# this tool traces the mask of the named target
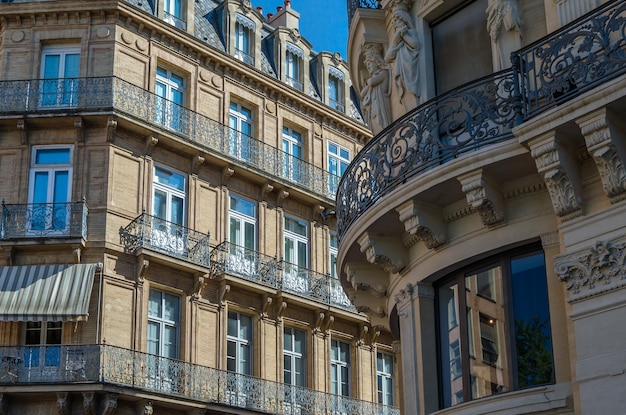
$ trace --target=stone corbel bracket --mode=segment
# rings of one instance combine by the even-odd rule
[[[586,146],[596,165],[601,179],[604,191],[612,203],[626,199],[626,174],[624,166],[626,159],[626,138],[623,133],[626,129],[614,116],[604,108],[576,120],[585,139]]]
[[[207,284],[210,278],[209,274],[201,274],[196,276],[196,280],[194,286],[194,291],[192,297],[195,301],[200,299],[202,295],[202,291]]]
[[[86,141],[85,140],[84,122],[82,117],[76,117],[74,120],[74,127],[76,130],[77,137],[77,141],[82,142]]]
[[[360,251],[366,255],[366,258],[369,263],[379,265],[389,273],[394,274],[401,272],[406,267],[407,259],[407,253],[402,241],[397,238],[374,235],[365,231],[357,241],[360,246]]]
[[[345,265],[344,270],[347,276],[347,281],[355,291],[364,292],[368,293],[377,298],[382,298],[386,296],[389,283],[389,277],[384,271],[377,267],[373,266],[369,263],[349,263]]]
[[[145,154],[147,155],[151,155],[154,148],[158,143],[158,141],[159,141],[157,137],[153,135],[148,135],[150,136],[146,137],[145,144]]]
[[[197,175],[200,167],[205,161],[205,157],[200,154],[198,154],[193,157],[192,161],[191,170],[191,174],[193,175]]]
[[[107,121],[107,142],[111,143],[114,141],[116,128],[117,130],[118,123],[117,119],[114,117],[110,117]]]
[[[567,255],[560,255],[556,257],[555,270],[560,279],[566,283],[566,288],[569,293],[569,302],[574,302],[626,286],[626,242],[622,241],[618,242],[597,241],[595,245],[590,249]]]
[[[573,151],[564,145],[562,139],[553,131],[528,142],[532,156],[535,160],[538,172],[542,175],[550,196],[555,213],[564,221],[569,220],[582,215],[582,193],[579,170]]]
[[[272,192],[274,188],[273,184],[272,184],[268,182],[261,186],[260,200],[262,201],[266,201],[267,200],[267,196]]]
[[[411,247],[418,240],[422,240],[429,249],[434,249],[444,244],[447,239],[447,226],[443,219],[441,212],[437,207],[421,202],[414,200],[410,200],[396,209],[399,214],[399,218],[404,224],[407,233],[410,237],[404,239],[404,243],[407,248]]]
[[[16,127],[19,132],[20,132],[21,142],[22,145],[26,145],[28,142],[28,127],[25,120],[23,119],[22,119],[17,121],[17,125]]]
[[[461,184],[463,192],[465,192],[468,204],[474,211],[478,212],[482,222],[485,226],[492,227],[497,225],[504,221],[505,217],[504,212],[504,198],[502,193],[494,180],[486,175],[482,168],[458,177],[458,179]]]

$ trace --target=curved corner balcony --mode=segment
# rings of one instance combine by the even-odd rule
[[[310,192],[332,204],[336,193],[339,177],[325,170],[223,124],[116,77],[96,77],[90,78],[21,80],[17,81],[0,81],[0,113],[3,117],[45,114],[70,115],[108,113],[118,114],[132,119],[204,149],[210,154],[215,154],[236,166],[240,166],[290,187]]]
[[[353,160],[341,180],[337,195],[338,238],[342,238],[353,224],[378,201],[396,190],[410,179],[472,152],[479,152],[497,143],[514,140],[512,129],[546,111],[575,99],[585,93],[626,73],[626,2],[614,0],[542,39],[514,53],[512,68],[474,81],[426,102],[397,120],[369,142]],[[349,5],[358,2],[349,0]]]
[[[382,9],[381,0],[347,0],[348,20],[348,25],[349,25],[357,9],[361,8],[368,9]]]

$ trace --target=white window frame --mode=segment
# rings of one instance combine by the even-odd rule
[[[160,164],[155,164],[153,171],[152,194],[152,213],[156,218],[155,207],[155,193],[157,190],[166,194],[166,207],[165,218],[158,218],[169,222],[184,227],[186,223],[187,185],[187,175],[182,172]],[[158,182],[156,174],[157,170],[171,173],[182,177],[183,181],[183,189],[178,189],[175,187],[164,184]],[[172,218],[172,201],[173,197],[178,197],[183,201],[181,223],[177,223],[171,220]]]
[[[282,143],[281,147],[284,158],[282,169],[283,178],[284,177],[292,181],[299,182],[305,179],[304,174],[301,170],[302,163],[301,162],[304,149],[302,133],[288,126],[283,126],[282,137]],[[299,151],[299,157],[296,153],[295,149]]]
[[[46,377],[52,375],[58,374],[58,368],[61,363],[61,350],[60,346],[63,342],[64,326],[63,322],[25,322],[22,336],[22,343],[25,349],[23,356],[16,356],[11,360],[7,361],[7,364],[16,366],[13,371],[9,371],[8,375],[15,377],[16,381],[24,376],[29,380],[39,381],[40,376]],[[38,332],[40,340],[36,343],[26,343],[27,332]],[[59,342],[51,343],[47,336],[51,330],[60,331]],[[21,363],[22,358],[25,366],[29,368],[26,373],[19,373],[17,365]],[[52,373],[47,373],[45,367],[54,368]],[[43,368],[37,369],[31,372],[30,368]],[[36,326],[29,329],[28,325]]]
[[[186,126],[184,120],[185,115],[186,85],[184,76],[164,66],[158,65],[155,79],[155,94],[156,98],[155,119],[157,123],[175,131],[184,132]],[[159,93],[159,87],[163,88],[163,93]],[[180,99],[176,99],[177,93],[180,94]],[[164,72],[165,76],[160,73],[158,72]]]
[[[229,140],[229,154],[243,160],[249,161],[252,157],[252,153],[251,148],[254,130],[254,111],[236,101],[231,101],[229,107],[229,125],[230,129]],[[250,134],[245,133],[243,128],[244,124],[248,125],[250,130]]]
[[[329,231],[329,273],[330,277],[334,279],[338,279],[338,273],[336,267],[337,258],[338,254],[338,246],[337,231]]]
[[[309,224],[304,220],[294,216],[289,215],[285,215],[283,219],[283,255],[285,262],[283,266],[283,276],[282,283],[284,288],[291,292],[300,293],[307,296],[309,292],[309,283],[308,272],[300,272],[308,269],[310,258],[310,245],[309,241],[310,233]],[[304,225],[306,235],[302,235],[287,229],[287,221],[293,221],[300,225]],[[295,262],[290,261],[287,257],[287,249],[286,247],[288,239],[293,245],[294,252],[296,256]],[[299,243],[304,243],[305,257],[305,264],[298,263]]]
[[[72,107],[77,105],[78,97],[79,80],[80,72],[81,51],[79,45],[53,45],[49,46],[44,46],[41,53],[41,66],[40,71],[41,79],[39,87],[39,102],[41,107]],[[57,78],[46,78],[45,74],[46,70],[46,56],[59,55],[59,61],[58,74]],[[65,67],[65,58],[69,55],[78,55],[79,65],[74,76],[67,76],[68,68]],[[53,103],[47,98],[53,97]]]
[[[349,343],[338,339],[331,339],[331,393],[341,396],[351,396],[351,347]],[[341,356],[341,345],[346,345],[348,348],[347,361],[333,358],[333,350],[337,349],[337,356]],[[348,395],[344,395],[341,391],[341,384],[347,383]],[[341,368],[346,368],[347,375],[348,379],[343,379],[341,375],[342,371]],[[336,373],[336,384],[332,382],[333,373]]]
[[[377,354],[377,387],[378,403],[384,405],[393,406],[395,398],[394,393],[393,362],[394,360],[391,354],[379,351]],[[385,358],[391,358],[391,372],[385,371]],[[382,360],[382,371],[380,363]],[[380,387],[382,384],[382,391]]]
[[[295,386],[306,387],[307,374],[306,345],[306,331],[286,326],[284,328],[284,337],[290,336],[292,339],[291,343],[293,348],[289,350],[283,347],[284,357],[288,358],[291,362],[292,373],[290,386]],[[304,384],[298,385],[296,379],[295,369],[298,361],[302,361],[302,366],[304,370],[303,376],[304,380]],[[295,351],[295,345],[296,333],[302,333],[304,341],[304,350],[300,352]],[[284,366],[283,369],[285,371]]]
[[[253,348],[254,350],[253,340],[254,336],[253,331],[253,318],[251,316],[234,311],[229,311],[227,317],[229,322],[233,320],[236,321],[237,329],[237,335],[227,334],[227,343],[235,343],[235,356],[229,356],[227,347],[227,359],[234,359],[236,369],[233,373],[252,376],[254,371],[253,360]],[[241,371],[241,346],[248,346],[248,361],[249,373],[245,373]],[[250,323],[249,328],[250,335],[249,338],[239,337],[241,325],[242,317],[248,318]]]
[[[258,228],[257,218],[258,204],[254,201],[245,197],[231,193],[229,199],[229,216],[228,227],[229,249],[229,271],[237,273],[249,278],[254,279],[258,278],[258,258],[257,254]],[[233,199],[245,203],[253,205],[254,213],[254,217],[233,208]],[[231,237],[233,219],[239,223],[242,241],[233,241]],[[253,235],[252,246],[245,246],[246,225],[252,225],[254,229]]]
[[[252,20],[240,14],[236,14],[234,29],[234,56],[245,63],[250,65],[254,65],[254,56],[253,52],[254,48],[253,44],[254,38],[254,34],[256,25]]]
[[[168,292],[152,288],[151,287],[149,295],[153,293],[157,293],[160,295],[161,311],[161,316],[152,315],[149,308],[147,313],[148,317],[148,324],[152,323],[158,326],[159,338],[159,344],[157,354],[159,356],[178,360],[180,351],[181,325],[181,313],[182,309],[181,304],[181,300],[179,296]],[[164,343],[166,328],[173,328],[176,334],[175,345],[175,352],[171,355],[164,355]],[[176,299],[177,313],[178,320],[171,320],[164,317],[163,314],[168,299]],[[146,336],[146,343],[149,339]]]
[[[285,80],[287,84],[303,92],[304,88],[302,70],[302,64],[304,57],[303,50],[288,41],[286,44],[285,61]]]
[[[159,164],[155,164],[153,171],[152,194],[152,211],[151,236],[150,241],[153,247],[159,248],[169,253],[182,254],[185,250],[187,242],[186,229],[187,187],[187,175],[181,172],[166,166]],[[157,182],[157,170],[180,176],[183,181],[182,190],[170,185]],[[156,215],[156,195],[157,191],[164,194],[166,199],[164,217]],[[173,210],[173,198],[177,198],[182,200],[180,224],[174,221],[172,216]]]
[[[45,146],[32,146],[29,180],[28,200],[32,207],[26,224],[27,234],[34,234],[43,231],[47,234],[54,235],[54,234],[63,235],[67,234],[71,220],[71,210],[67,207],[71,199],[72,189],[74,150],[74,145],[49,145]],[[68,150],[69,163],[43,163],[39,164],[36,162],[38,152],[44,150]],[[67,193],[62,201],[55,202],[60,205],[55,207],[54,194],[56,179],[56,173],[67,172]],[[38,173],[47,172],[48,180],[45,202],[35,202],[35,179]],[[59,215],[63,215],[64,226],[60,228],[56,228],[54,219],[59,217]],[[37,217],[44,217],[43,229],[34,223]]]
[[[336,68],[331,66],[328,73],[328,105],[332,108],[338,110],[336,111],[345,112],[344,93],[344,88],[345,78],[342,72]],[[334,97],[331,93],[333,86],[336,93]]]
[[[63,343],[63,322],[42,322],[24,322],[23,343],[26,347],[27,346],[59,345]],[[48,332],[53,330],[56,331],[60,331],[59,343],[49,343],[48,336]],[[39,342],[35,343],[25,343],[28,337],[27,332],[39,332]],[[27,327],[31,324],[36,326],[34,327]]]
[[[258,230],[257,214],[258,206],[256,202],[248,198],[230,192],[229,199],[229,224],[228,222],[229,230],[229,242],[232,244],[256,251],[257,248]],[[232,219],[233,219],[240,223],[240,228],[242,233],[242,237],[245,237],[245,224],[249,224],[253,226],[254,230],[253,241],[253,247],[246,247],[245,244],[237,243],[241,241],[234,241],[230,240],[231,232],[231,225]],[[234,208],[232,204],[232,199],[235,199],[253,205],[254,215],[251,216]]]
[[[328,170],[333,176],[329,177],[329,191],[334,194],[337,190],[340,178],[345,172],[351,161],[351,153],[349,149],[336,143],[331,141],[327,141],[327,162]],[[333,172],[331,168],[333,165],[332,161],[334,161],[338,171]],[[342,152],[347,152],[347,157],[342,156]],[[332,146],[336,148],[336,152],[332,150]]]
[[[182,30],[186,30],[186,22],[184,18],[185,10],[185,4],[184,0],[164,0],[164,20],[169,23]]]

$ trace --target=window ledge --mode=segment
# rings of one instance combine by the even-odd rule
[[[560,409],[571,407],[571,383],[561,383],[559,384],[542,386],[533,388],[499,394],[479,399],[435,412],[431,415],[472,415],[479,414],[502,415],[514,413],[517,414],[531,414],[538,413],[555,414],[559,413]]]

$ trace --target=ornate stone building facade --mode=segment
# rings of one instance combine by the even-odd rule
[[[377,134],[367,143],[344,174],[337,197],[340,279],[358,307],[369,307],[371,321],[393,333],[400,356],[403,394],[402,409],[405,414],[610,414],[623,413],[626,365],[623,320],[626,315],[626,292],[624,288],[626,225],[626,156],[625,93],[626,77],[625,38],[626,4],[622,1],[561,0],[480,0],[472,1],[348,0],[350,27],[348,60],[355,88],[362,96],[365,117]],[[382,85],[376,101],[364,106],[375,85]],[[373,65],[373,51],[384,58],[384,64]],[[389,124],[379,123],[387,108],[391,111]]]
[[[238,413],[306,414],[320,413],[397,414],[396,352],[390,332],[371,324],[363,309],[355,308],[338,282],[335,265],[337,252],[335,194],[342,172],[371,135],[355,102],[347,64],[338,54],[316,52],[298,30],[299,15],[286,0],[274,13],[265,15],[246,0],[136,0],[58,1],[17,0],[0,3],[0,197],[3,201],[0,231],[0,414],[213,414]]]

